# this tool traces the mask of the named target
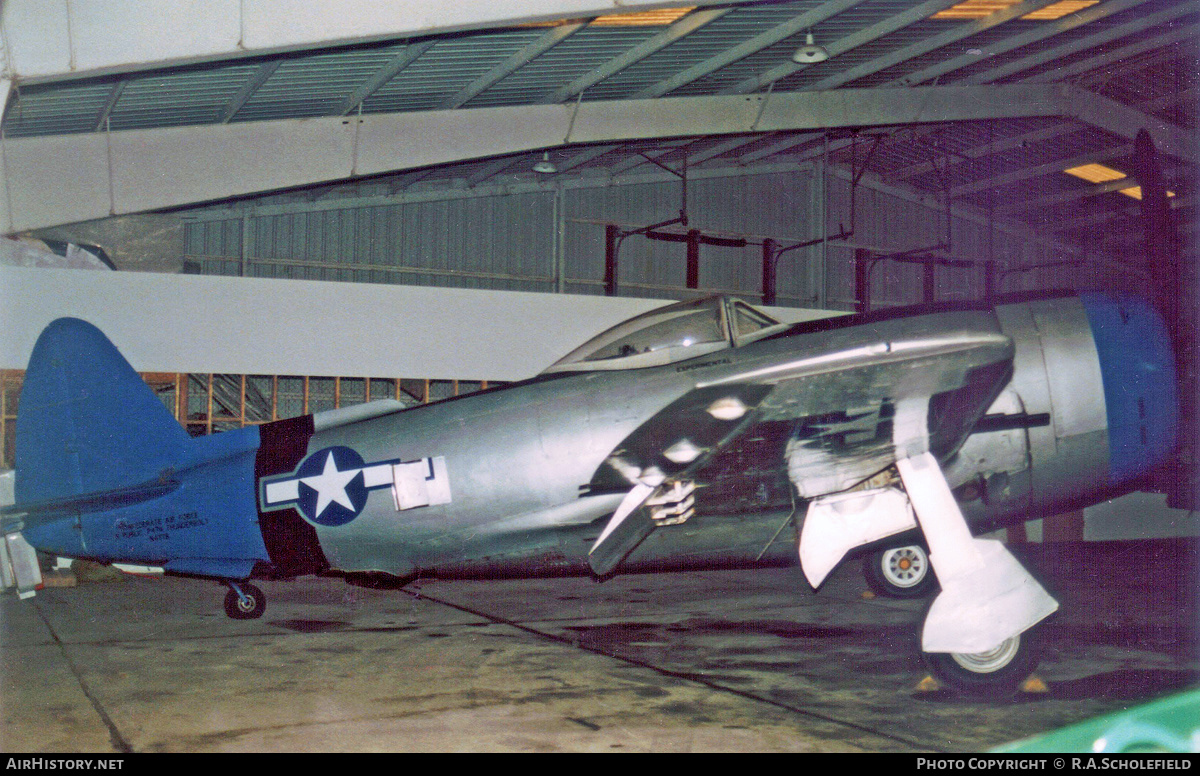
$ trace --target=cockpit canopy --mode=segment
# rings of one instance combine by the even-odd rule
[[[628,369],[664,365],[743,345],[784,328],[785,324],[738,300],[719,295],[662,307],[632,318],[601,333],[550,366],[542,373]]]

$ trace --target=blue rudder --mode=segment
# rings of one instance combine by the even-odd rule
[[[63,317],[46,326],[34,348],[21,390],[16,427],[16,472],[15,495],[17,505],[28,505],[137,486],[160,479],[183,460],[190,438],[151,389],[98,328],[82,320]]]

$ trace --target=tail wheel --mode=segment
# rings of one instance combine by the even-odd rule
[[[961,694],[979,698],[1002,699],[1015,695],[1037,666],[1041,656],[1041,643],[1036,628],[1007,639],[993,650],[975,654],[953,653],[923,653],[925,661],[933,675],[944,685]]]
[[[244,583],[230,584],[230,588],[224,600],[225,611],[230,618],[242,620],[256,619],[262,616],[266,607],[266,597],[262,590],[253,585]]]
[[[909,599],[924,597],[936,589],[938,582],[930,564],[927,551],[920,544],[898,547],[887,548],[869,554],[864,561],[864,575],[869,587],[878,595],[894,598]]]

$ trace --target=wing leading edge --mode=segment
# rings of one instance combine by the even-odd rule
[[[735,350],[723,372],[702,382],[635,430],[613,451],[593,477],[592,490],[629,491],[625,501],[591,550],[589,559],[596,574],[608,574],[658,526],[667,522],[652,515],[655,502],[681,483],[687,483],[704,464],[757,424],[784,421],[794,424],[782,462],[799,494],[807,500],[847,490],[904,459],[927,452],[944,457],[957,448],[1012,374],[1013,342],[999,331],[994,315],[984,312],[956,312],[893,322],[886,339],[872,325],[773,340]]]

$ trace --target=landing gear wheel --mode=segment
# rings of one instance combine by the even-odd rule
[[[925,549],[921,544],[883,549],[869,554],[864,561],[864,575],[869,587],[878,595],[892,598],[909,599],[922,598],[935,590],[938,584]]]
[[[974,654],[952,653],[923,653],[926,663],[936,679],[957,693],[977,698],[1000,699],[1013,697],[1036,668],[1041,656],[1040,639],[1036,627],[1006,640],[993,650]]]
[[[266,597],[262,590],[251,584],[241,583],[235,586],[232,583],[224,601],[225,611],[230,618],[242,620],[256,619],[262,616],[266,607]]]

